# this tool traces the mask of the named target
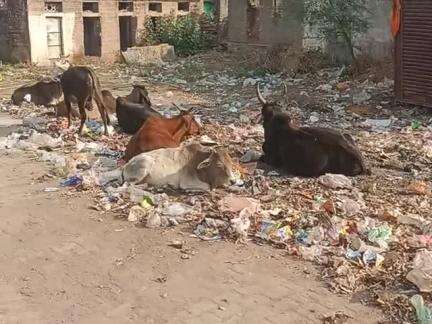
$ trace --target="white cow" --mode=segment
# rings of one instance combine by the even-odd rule
[[[233,172],[234,165],[230,157],[225,151],[220,148],[215,149],[203,146],[197,143],[186,143],[177,148],[168,148],[160,149],[140,154],[129,161],[122,169],[122,177],[125,182],[138,184],[145,183],[156,187],[165,186],[169,186],[173,188],[187,190],[202,190],[206,191],[218,187],[236,182],[235,172]]]

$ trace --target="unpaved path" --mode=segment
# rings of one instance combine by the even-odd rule
[[[231,323],[319,323],[322,316],[340,311],[353,316],[352,323],[376,323],[379,315],[377,310],[352,303],[344,296],[340,297],[329,292],[317,278],[318,274],[311,265],[285,256],[283,251],[267,246],[261,247],[251,243],[246,246],[223,242],[207,243],[191,238],[186,230],[182,235],[180,227],[164,231],[139,228],[110,215],[104,215],[89,209],[91,202],[87,197],[69,198],[61,192],[49,193],[43,192],[44,187],[57,186],[57,181],[40,183],[34,180],[45,173],[45,166],[22,155],[0,153],[0,323]],[[182,259],[180,251],[166,245],[173,239],[186,241],[185,246],[196,253],[189,259]]]

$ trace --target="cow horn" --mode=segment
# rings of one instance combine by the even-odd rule
[[[260,86],[258,82],[257,85],[257,93],[258,99],[262,105],[266,105],[267,103],[267,102],[264,98],[260,90]]]
[[[179,112],[183,112],[184,110],[175,103],[173,101],[172,104],[175,108],[179,110]]]

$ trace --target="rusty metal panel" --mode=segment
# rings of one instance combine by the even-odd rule
[[[432,0],[402,0],[402,14],[401,29],[396,42],[395,72],[395,91],[397,100],[401,102],[406,103],[432,107]]]

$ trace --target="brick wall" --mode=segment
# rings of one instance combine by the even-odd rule
[[[46,65],[51,63],[48,57],[48,47],[47,42],[46,19],[56,17],[62,19],[63,47],[64,55],[69,57],[73,61],[84,57],[84,38],[83,15],[88,16],[83,11],[83,0],[63,0],[63,11],[59,13],[45,12],[45,0],[8,0],[9,8],[5,15],[0,8],[0,58],[9,56],[18,61],[31,61],[42,65]],[[118,58],[120,54],[120,42],[119,19],[118,0],[99,0],[99,12],[93,17],[99,17],[101,25],[101,60],[106,61],[112,61]],[[130,14],[136,18],[138,29],[142,28],[147,15],[179,15],[178,3],[184,0],[167,1],[161,0],[163,10],[162,14],[149,12],[149,1],[134,1],[134,12]],[[203,12],[203,0],[190,0],[190,12]],[[6,33],[4,26],[7,26]],[[4,39],[8,40],[6,44]]]
[[[102,57],[104,60],[111,61],[115,60],[119,56],[120,46],[119,24],[118,5],[118,1],[114,1],[106,1],[100,2],[101,25],[102,29]]]
[[[0,51],[0,59],[13,62],[30,62],[30,48],[27,18],[27,0],[14,0],[12,1],[7,1],[6,6],[1,8],[0,13],[0,47],[3,47]]]
[[[84,55],[84,33],[82,11],[82,1],[72,0],[63,0],[63,12],[67,15],[73,12],[74,16],[73,22],[69,22],[68,30],[69,28],[70,32],[65,30],[65,24],[63,27],[63,33],[71,33],[71,44],[69,44],[69,48],[65,48],[65,55],[69,55],[72,61],[82,58]]]
[[[6,5],[3,6],[5,7],[0,7],[0,60],[7,60],[9,57],[9,47],[7,33],[7,25],[8,25],[7,21],[8,13]]]

